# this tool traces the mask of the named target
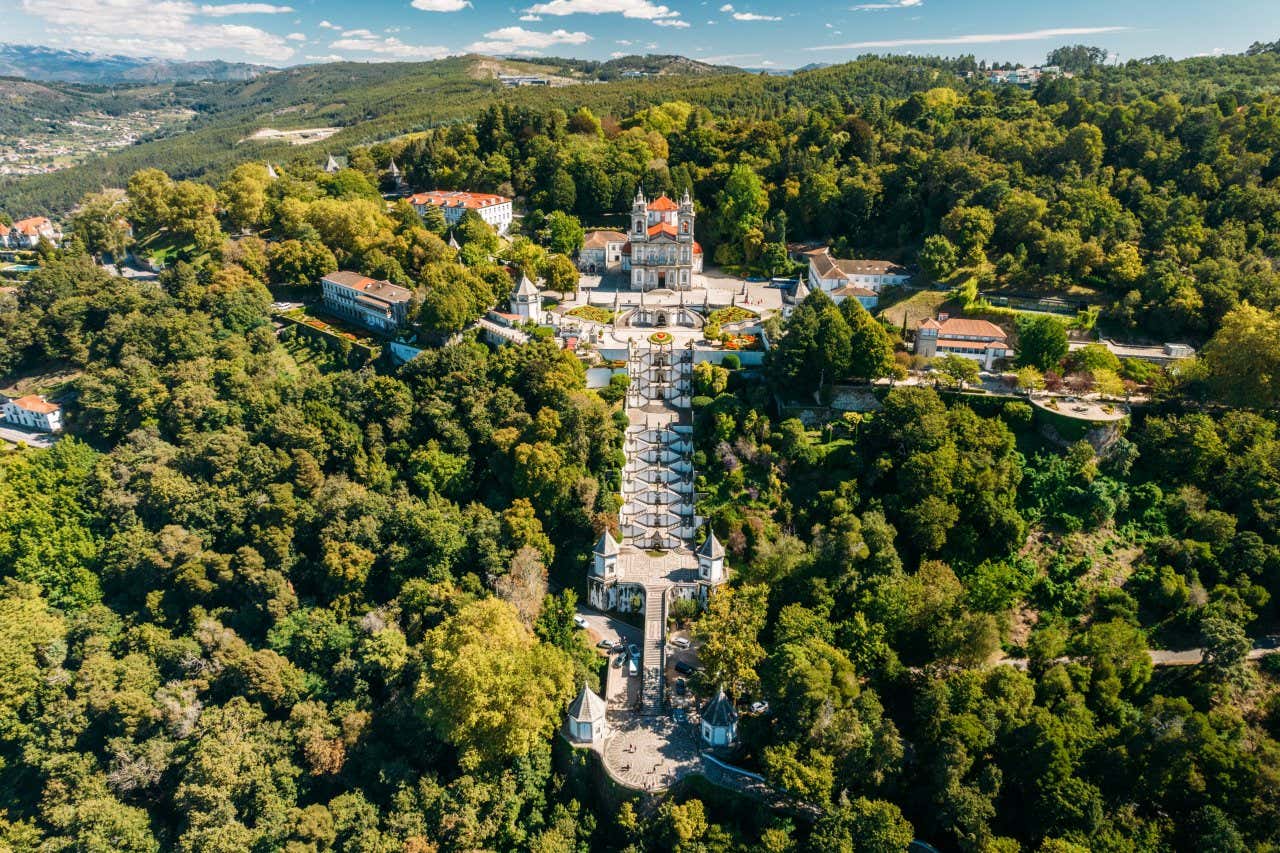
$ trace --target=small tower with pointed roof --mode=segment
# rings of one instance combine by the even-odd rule
[[[326,162],[323,169],[326,173],[333,174],[341,170],[338,163],[332,155],[328,153]]]
[[[392,182],[394,186],[394,192],[399,195],[408,195],[409,188],[403,174],[392,157],[389,162],[388,173],[388,177]]]
[[[568,708],[566,723],[566,734],[571,741],[580,744],[600,744],[606,735],[606,705],[603,699],[593,691],[584,683],[579,693]]]
[[[721,686],[713,699],[704,706],[701,713],[700,735],[703,741],[711,747],[728,747],[736,741],[737,727],[739,715],[734,705]]]
[[[542,305],[540,292],[530,279],[522,273],[520,280],[510,299],[510,313],[517,316],[523,321],[537,322],[542,314]]]
[[[696,553],[698,565],[698,575],[700,580],[711,585],[718,585],[725,579],[724,570],[724,560],[725,554],[723,546],[718,540],[713,529],[708,528],[708,536]]]
[[[593,552],[592,576],[603,579],[612,579],[616,577],[618,556],[620,552],[620,545],[608,530],[605,530],[598,540]]]

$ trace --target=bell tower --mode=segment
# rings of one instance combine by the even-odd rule
[[[645,236],[647,232],[648,222],[648,205],[642,190],[643,189],[638,187],[632,210],[632,238]]]

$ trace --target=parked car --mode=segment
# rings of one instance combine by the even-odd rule
[[[628,648],[629,653],[632,659],[637,660],[640,658],[640,650],[637,644],[631,643]]]
[[[607,638],[602,638],[597,644],[597,648],[613,651],[615,645],[614,641]]]
[[[585,617],[580,614],[574,614],[573,621],[577,628],[584,629],[588,628],[588,623]]]
[[[684,696],[687,692],[687,684],[684,678],[678,678],[674,684],[674,691],[677,696]]]
[[[690,675],[696,671],[696,667],[685,661],[677,661],[674,666],[675,670],[683,675]]]
[[[687,714],[684,708],[675,708],[672,713],[673,720],[678,723],[682,723],[686,721],[687,717]]]
[[[758,701],[751,704],[750,709],[753,713],[766,713],[769,707],[768,703],[764,701]]]
[[[626,655],[618,655],[614,660],[612,664],[614,668],[621,668],[623,664],[626,659]]]
[[[671,640],[671,645],[680,649],[687,649],[691,646],[690,640],[686,637],[678,637]]]
[[[629,661],[629,675],[633,677],[639,675],[639,668],[638,657],[631,657]]]

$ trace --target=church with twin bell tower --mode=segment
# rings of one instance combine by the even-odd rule
[[[664,194],[651,202],[647,201],[642,190],[638,190],[633,205],[628,243],[623,251],[623,268],[630,271],[631,291],[662,289],[686,291],[693,289],[693,274],[702,272],[702,249],[694,239],[695,211],[690,194],[686,189],[678,205]]]

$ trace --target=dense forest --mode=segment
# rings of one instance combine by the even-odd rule
[[[0,454],[0,845],[19,851],[465,850],[900,851],[915,837],[946,851],[1269,850],[1280,843],[1280,655],[1249,658],[1280,617],[1280,337],[1275,270],[1280,151],[1275,97],[1259,85],[1278,65],[1266,49],[1249,56],[1101,68],[1028,91],[969,86],[945,63],[879,59],[777,79],[736,76],[598,87],[503,95],[463,122],[347,152],[349,168],[325,175],[312,163],[216,165],[203,183],[179,166],[120,175],[123,190],[85,196],[63,249],[41,245],[35,273],[0,298],[0,375],[64,374],[68,435],[50,449]],[[515,270],[570,290],[583,228],[626,206],[636,189],[695,192],[706,249],[723,265],[788,270],[785,243],[803,237],[916,262],[938,278],[1051,293],[1078,287],[1098,295],[1109,321],[1138,333],[1208,340],[1201,360],[1162,382],[1107,445],[1046,439],[1025,402],[916,386],[877,389],[873,410],[805,419],[779,407],[779,390],[819,390],[836,377],[893,376],[896,330],[816,292],[779,325],[763,371],[699,365],[693,407],[700,508],[725,544],[735,577],[695,622],[705,670],[692,684],[768,705],[742,718],[739,760],[804,807],[778,814],[697,785],[653,805],[607,805],[554,733],[577,687],[598,684],[600,660],[572,624],[593,540],[616,522],[625,417],[614,394],[587,390],[581,362],[544,336],[496,350],[467,335],[405,363],[362,366],[272,323],[270,287],[304,288],[340,266],[410,286],[421,331],[452,335],[509,292]],[[498,190],[523,199],[523,232],[503,243],[474,217],[455,229],[459,251],[446,244],[443,219],[381,202],[377,185],[392,154],[416,185]],[[111,277],[94,260],[163,243],[170,264],[155,283]],[[1163,667],[1163,649],[1204,649],[1200,666]]]

